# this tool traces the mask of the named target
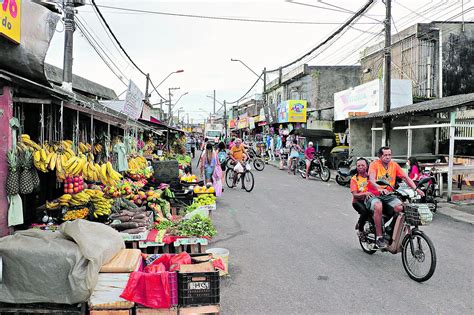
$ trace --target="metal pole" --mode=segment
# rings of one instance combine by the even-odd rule
[[[385,37],[384,60],[384,112],[390,112],[391,98],[391,0],[385,0],[386,8],[385,31]],[[384,133],[385,139],[384,144],[389,146],[390,142],[390,120],[385,118],[384,123]]]
[[[162,108],[163,101],[164,100],[160,99],[160,121],[164,120],[163,119],[163,106]]]
[[[216,112],[216,92],[214,89],[213,94],[213,114],[217,113]]]
[[[223,104],[224,108],[224,121],[225,133],[224,142],[227,137],[227,112],[226,105],[226,101],[225,99]]]
[[[456,111],[452,111],[450,114],[450,122],[449,149],[448,169],[447,180],[448,189],[447,194],[447,200],[451,202],[452,190],[452,185],[454,158],[455,133],[455,129]]]
[[[149,84],[150,78],[149,73],[147,73],[146,78],[146,84],[145,95],[145,99],[148,103],[149,99]]]
[[[73,34],[75,29],[74,18],[74,11],[73,0],[64,0],[64,7],[65,15],[64,19],[65,31],[64,47],[63,70],[63,79],[62,88],[72,93],[72,75],[73,53]]]
[[[172,118],[171,115],[171,88],[169,88],[169,97],[168,112],[168,124],[170,124]]]

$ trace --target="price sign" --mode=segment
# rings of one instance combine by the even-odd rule
[[[0,0],[0,35],[2,35],[18,44],[20,43],[21,15],[21,0]]]

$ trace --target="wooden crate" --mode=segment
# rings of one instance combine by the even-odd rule
[[[132,310],[91,310],[89,314],[92,315],[132,315]]]
[[[136,315],[176,315],[178,314],[178,310],[176,307],[168,309],[158,309],[142,308],[138,308],[137,306],[136,311]]]
[[[209,314],[218,314],[220,313],[220,309],[219,305],[206,305],[208,306],[188,307],[180,307],[179,310],[179,315],[190,315]]]

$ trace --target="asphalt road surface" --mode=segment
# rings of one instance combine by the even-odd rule
[[[253,171],[256,182],[254,189],[250,194],[241,189],[226,189],[223,196],[218,199],[218,210],[213,213],[213,218],[218,234],[209,247],[222,247],[230,250],[230,276],[221,279],[221,306],[223,314],[262,314],[371,313],[426,314],[433,313],[456,314],[474,314],[474,308],[474,237],[472,225],[455,221],[442,215],[435,215],[432,225],[422,228],[435,244],[438,262],[435,273],[429,281],[420,284],[410,279],[403,269],[401,254],[379,253],[368,255],[360,249],[354,228],[358,215],[352,208],[349,190],[333,182],[325,183],[318,180],[304,180],[299,176],[290,175],[271,166],[267,166],[263,172]]]

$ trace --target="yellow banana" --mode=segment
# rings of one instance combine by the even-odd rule
[[[33,155],[34,161],[35,162],[37,163],[38,162],[41,160],[41,150],[37,151],[35,151]]]
[[[57,156],[56,161],[56,169],[58,173],[62,174],[64,170],[63,171],[62,162],[63,155],[61,153]]]
[[[57,153],[56,155],[55,151],[53,154],[52,152],[52,156],[50,160],[49,167],[50,170],[54,170],[56,166]]]

